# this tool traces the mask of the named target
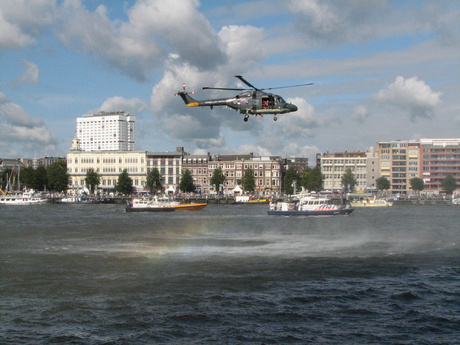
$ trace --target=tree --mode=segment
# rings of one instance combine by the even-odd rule
[[[342,177],[341,182],[344,188],[345,192],[349,191],[353,192],[357,183],[357,181],[353,173],[351,168],[347,168],[345,171],[344,175]]]
[[[162,181],[162,177],[158,169],[157,168],[153,168],[148,172],[146,180],[146,187],[152,194],[156,194],[157,192],[163,188]]]
[[[448,175],[442,180],[441,184],[441,188],[447,192],[449,194],[453,194],[453,193],[458,187],[457,182],[454,176],[450,175]]]
[[[213,173],[210,181],[211,185],[215,185],[217,193],[220,189],[220,185],[221,185],[225,182],[226,178],[225,175],[224,175],[221,167],[219,167],[215,169]]]
[[[127,172],[127,169],[124,169],[120,175],[118,176],[118,180],[115,186],[115,190],[117,193],[128,194],[132,193],[133,189],[133,182],[131,178],[129,176]]]
[[[184,169],[182,173],[182,174],[179,185],[179,190],[180,190],[187,193],[195,192],[196,191],[196,187],[194,183],[193,177],[189,169]]]
[[[323,190],[324,182],[324,176],[321,172],[321,168],[317,165],[316,167],[312,169],[308,167],[302,172],[301,179],[301,184],[306,190],[313,191],[319,191]]]
[[[27,188],[34,188],[35,175],[35,171],[32,167],[28,167],[22,170],[21,169],[20,178],[22,186],[22,187]]]
[[[389,180],[384,175],[376,180],[376,187],[381,191],[390,189],[390,187],[391,185]]]
[[[101,180],[101,179],[99,175],[93,168],[89,168],[86,174],[85,180],[85,184],[88,189],[89,187],[90,192],[95,192],[96,187],[100,184]]]
[[[69,177],[67,170],[67,163],[64,161],[58,161],[53,163],[48,167],[47,172],[47,177],[50,190],[61,192],[66,191],[68,187]]]
[[[411,188],[415,191],[418,191],[419,193],[424,190],[424,183],[423,179],[422,179],[418,177],[413,177],[415,178],[410,179],[410,184]]]
[[[242,183],[243,189],[245,192],[251,192],[255,191],[256,183],[255,184],[254,171],[251,169],[247,169],[246,171],[245,169],[244,175],[242,179]]]
[[[34,175],[35,175],[34,182],[34,183],[32,187],[33,189],[41,191],[47,189],[48,185],[47,171],[45,167],[41,166],[40,166],[35,170]]]
[[[284,178],[284,190],[286,194],[294,194],[295,189],[300,187],[301,185],[301,180],[300,176],[298,172],[295,168],[292,167],[288,169]]]

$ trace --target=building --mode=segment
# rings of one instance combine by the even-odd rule
[[[317,162],[319,162],[324,179],[324,190],[333,192],[337,192],[343,190],[342,182],[342,178],[346,170],[350,168],[354,175],[357,181],[356,190],[358,192],[364,192],[369,190],[374,182],[368,177],[368,161],[375,161],[374,155],[368,155],[368,152],[346,152],[324,153],[318,153],[316,157]]]
[[[379,174],[379,161],[378,152],[374,151],[372,147],[369,152],[366,152],[366,164],[367,168],[366,187],[366,191],[367,191],[371,192],[376,190],[376,180],[380,177]]]
[[[106,151],[110,150],[117,151],[134,151],[136,136],[135,117],[122,111],[110,112],[104,112],[102,111],[96,114],[87,115],[77,118],[77,124],[76,137],[79,141],[81,150],[86,152],[91,151]]]
[[[410,184],[410,179],[420,176],[419,167],[420,163],[419,158],[419,154],[420,142],[417,140],[401,141],[403,140],[394,140],[396,141],[377,142],[377,150],[379,157],[379,175],[382,177],[386,177],[390,182],[390,192],[397,194],[406,194],[411,191]]]
[[[98,188],[103,190],[103,192],[113,192],[119,175],[125,168],[132,179],[135,191],[143,191],[146,180],[146,169],[147,153],[144,151],[106,151],[90,152],[79,150],[72,150],[67,153],[67,170],[70,176],[69,183],[69,189],[77,190],[85,188],[85,178],[88,170],[92,169],[100,175],[101,179],[101,183]]]
[[[162,177],[162,184],[167,188],[171,186],[175,189],[179,185],[182,172],[182,161],[184,156],[189,154],[185,152],[183,147],[177,147],[175,152],[146,152],[146,161],[147,165],[146,173],[150,172],[150,169],[157,168],[160,173]]]
[[[420,176],[424,181],[425,191],[428,192],[440,193],[442,180],[447,176],[451,175],[455,177],[460,186],[460,138],[454,139],[420,139]]]
[[[211,161],[211,157],[210,153],[202,155],[184,155],[182,159],[182,172],[186,169],[190,171],[192,176],[198,193],[208,193],[210,189],[210,185],[209,184],[210,178],[208,175],[208,165]]]
[[[308,158],[304,157],[290,157],[285,159],[284,164],[284,170],[286,171],[290,169],[288,168],[294,168],[298,173],[302,173],[308,166]]]
[[[66,158],[64,157],[58,157],[44,156],[46,157],[37,158],[33,158],[32,161],[32,166],[35,170],[36,169],[40,166],[47,168],[53,163],[60,161],[66,161]]]
[[[220,167],[226,177],[226,179],[222,188],[222,193],[231,194],[236,187],[241,184],[245,171],[250,169],[254,172],[255,186],[256,184],[255,192],[261,195],[265,195],[280,194],[282,185],[282,159],[278,156],[254,156],[251,152],[250,154],[232,155],[215,155],[210,162],[208,166],[208,180],[209,182],[215,170]],[[214,190],[214,186],[210,186],[210,191]]]

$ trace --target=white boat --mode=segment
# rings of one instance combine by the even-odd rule
[[[171,203],[160,200],[156,197],[152,199],[144,198],[134,198],[131,202],[127,204],[126,208],[126,212],[170,212],[175,211],[176,208]]]
[[[47,199],[38,194],[33,190],[28,190],[30,191],[25,192],[22,194],[6,195],[2,195],[0,198],[0,204],[9,205],[24,205],[43,204],[47,202]]]
[[[234,204],[243,204],[248,205],[263,204],[267,204],[269,203],[271,199],[269,198],[259,198],[255,199],[250,197],[251,196],[243,195],[241,196],[236,196],[234,202],[231,203]]]
[[[373,199],[367,198],[360,200],[352,201],[350,202],[351,206],[356,207],[389,207],[393,206],[393,203],[384,199],[378,199],[374,197]]]
[[[270,208],[267,215],[303,216],[318,216],[341,215],[349,215],[354,209],[348,204],[333,204],[329,198],[325,197],[318,197],[310,195],[306,195],[289,201],[276,201],[270,203]]]

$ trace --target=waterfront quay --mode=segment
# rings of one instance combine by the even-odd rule
[[[232,196],[188,196],[186,197],[180,197],[172,198],[176,201],[183,201],[186,203],[195,203],[218,204],[232,204],[236,199]],[[101,204],[102,203],[113,204],[125,204],[132,201],[132,199],[139,196],[114,196],[107,198],[99,199],[93,198],[96,200],[102,200]],[[49,197],[48,200],[49,203],[57,203],[63,198],[59,197]]]

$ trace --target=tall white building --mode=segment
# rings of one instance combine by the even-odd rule
[[[122,111],[110,112],[104,112],[102,111],[96,114],[87,115],[77,118],[77,124],[76,137],[79,141],[81,151],[105,151],[109,150],[126,151],[135,151],[135,137],[136,133],[135,126],[135,117]]]

